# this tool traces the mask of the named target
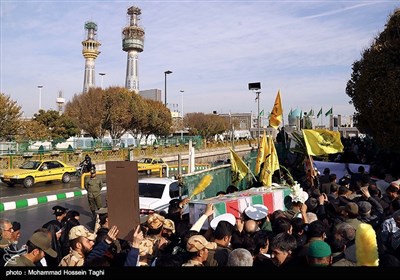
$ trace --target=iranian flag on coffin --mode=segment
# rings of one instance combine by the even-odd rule
[[[190,223],[194,224],[204,212],[207,204],[210,203],[214,204],[215,212],[212,218],[203,225],[203,229],[208,229],[210,221],[215,217],[225,213],[231,213],[237,218],[239,218],[245,209],[249,206],[256,204],[264,204],[268,209],[268,213],[271,213],[278,209],[282,210],[286,210],[284,202],[285,197],[290,194],[290,189],[286,188],[271,189],[259,188],[237,192],[219,197],[214,197],[202,200],[192,201],[189,204],[189,211]]]

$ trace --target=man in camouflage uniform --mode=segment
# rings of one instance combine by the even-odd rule
[[[166,238],[162,236],[163,224],[166,218],[156,213],[154,213],[149,215],[146,224],[147,230],[146,234],[145,239],[149,241],[153,244],[152,249],[152,253],[150,257],[149,257],[151,262],[157,257],[161,256],[165,247],[170,242]]]
[[[207,260],[209,251],[207,250],[215,250],[217,246],[217,244],[213,242],[208,242],[204,236],[200,235],[195,235],[191,237],[190,237],[187,243],[186,250],[189,254],[189,260],[181,266],[204,266],[205,261]]]
[[[95,211],[103,207],[102,204],[101,192],[102,186],[103,185],[102,180],[96,177],[96,171],[93,167],[90,172],[90,177],[85,183],[85,188],[87,191],[87,197],[89,205],[89,207],[91,211],[93,216],[93,220],[96,220],[96,215]]]
[[[94,245],[94,241],[97,235],[89,231],[86,227],[82,225],[78,225],[71,228],[69,233],[70,249],[71,247],[70,253],[65,256],[60,262],[59,266],[83,266],[85,262],[97,257],[103,255],[116,238],[118,233],[118,229],[116,226],[112,226],[109,231],[105,239],[95,246]]]

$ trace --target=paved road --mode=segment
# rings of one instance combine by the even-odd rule
[[[80,223],[90,228],[94,227],[91,221],[91,213],[89,209],[86,195],[74,196],[68,198],[64,198],[53,201],[48,201],[45,203],[38,203],[35,205],[10,208],[13,210],[0,211],[0,218],[6,218],[11,220],[20,222],[22,226],[20,244],[25,244],[34,230],[41,227],[46,222],[54,218],[52,207],[56,205],[60,205],[69,209],[78,211],[81,216]],[[20,201],[25,201],[31,199],[40,197],[53,196],[57,194],[74,193],[80,193],[84,191],[80,188],[80,182],[79,178],[74,178],[70,183],[64,184],[60,182],[53,182],[49,184],[43,183],[39,183],[28,189],[18,185],[12,188],[0,182],[0,203]],[[105,204],[106,191],[102,191],[103,205]],[[145,175],[140,174],[139,177],[152,177],[156,175]],[[105,178],[103,177],[103,182],[105,183]],[[97,175],[100,177],[105,175]],[[104,185],[106,190],[106,184]]]
[[[21,236],[19,244],[25,244],[34,230],[41,227],[47,222],[55,218],[52,207],[56,205],[60,205],[69,209],[78,211],[80,214],[80,223],[92,229],[93,225],[91,221],[91,213],[88,206],[87,197],[85,196],[80,196],[78,197],[69,198],[62,200],[49,202],[19,209],[5,211],[0,213],[0,218],[7,218],[13,221],[17,221],[21,223]],[[102,191],[103,205],[105,205],[105,200],[106,192]]]
[[[10,197],[15,197],[29,195],[36,195],[44,192],[62,190],[66,191],[72,188],[78,188],[80,185],[80,179],[74,176],[69,183],[65,184],[57,181],[53,181],[50,183],[38,183],[30,188],[26,188],[18,184],[13,187],[9,187],[5,184],[0,182],[0,202],[8,201]]]

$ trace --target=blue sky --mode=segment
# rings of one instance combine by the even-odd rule
[[[104,86],[125,86],[126,53],[122,51],[121,34],[122,28],[128,24],[127,8],[134,5],[142,10],[140,25],[145,29],[144,51],[139,54],[139,72],[140,90],[157,88],[164,92],[164,71],[169,70],[174,72],[167,76],[167,96],[169,104],[177,104],[175,108],[181,110],[181,96],[180,89],[184,91],[184,112],[224,113],[257,112],[256,94],[248,89],[248,83],[261,81],[260,109],[270,113],[279,88],[285,116],[292,109],[299,108],[308,112],[312,107],[316,113],[322,107],[324,113],[333,107],[333,114],[349,115],[355,112],[345,91],[346,83],[350,78],[353,62],[360,59],[362,50],[370,46],[373,40],[384,28],[390,14],[400,5],[398,1],[188,1],[1,1],[1,92],[11,96],[21,106],[25,116],[32,116],[39,108],[39,85],[43,85],[42,94],[42,107],[47,110],[57,108],[55,101],[60,90],[67,101],[83,90],[84,61],[81,43],[85,36],[84,23],[89,20],[97,23],[101,52],[96,61],[96,85],[101,86],[100,72],[107,73],[103,78]]]

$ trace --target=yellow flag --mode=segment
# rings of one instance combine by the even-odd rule
[[[320,129],[313,130],[311,129],[302,129],[304,139],[308,154],[314,156],[324,155],[329,154],[333,154],[343,152],[343,145],[340,136],[340,132]]]
[[[230,151],[231,167],[232,177],[232,184],[234,184],[245,178],[248,172],[248,167],[236,153],[230,148],[229,147]]]
[[[260,181],[262,182],[264,186],[271,186],[272,184],[272,176],[274,172],[280,168],[279,165],[279,161],[277,153],[275,147],[274,142],[271,136],[267,136],[267,143],[264,156],[265,156],[264,166],[263,166],[260,177]]]
[[[256,160],[255,171],[256,177],[260,172],[261,166],[262,164],[265,160],[265,150],[267,146],[267,142],[266,133],[264,129],[263,137],[260,143],[260,146],[258,152],[257,158]]]
[[[283,112],[282,107],[281,99],[280,94],[280,90],[278,90],[278,93],[276,97],[275,101],[270,117],[270,126],[276,129],[278,128],[282,121]]]

